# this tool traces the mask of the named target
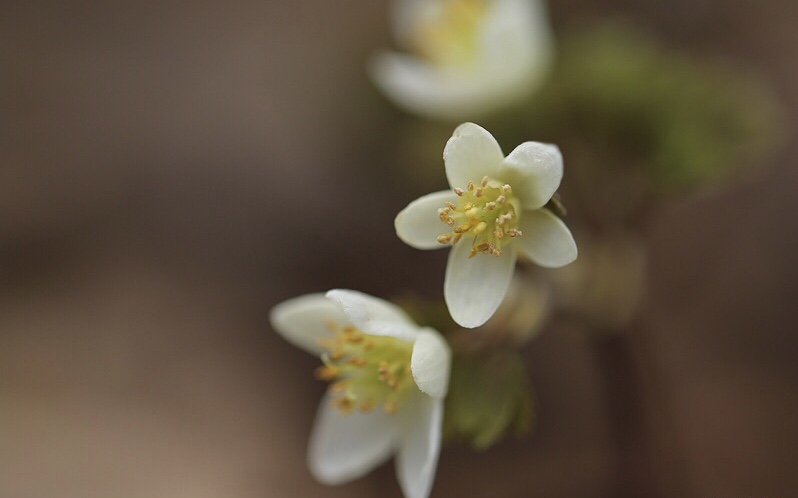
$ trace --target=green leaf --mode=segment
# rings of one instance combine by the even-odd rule
[[[500,440],[511,429],[520,435],[528,432],[532,425],[533,415],[533,402],[530,393],[525,368],[517,352],[513,350],[500,350],[464,355],[456,355],[453,361],[450,388],[447,398],[444,425],[444,433],[447,438],[466,441],[477,449],[485,449]]]

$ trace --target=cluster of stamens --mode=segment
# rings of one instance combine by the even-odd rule
[[[419,25],[410,40],[412,48],[421,56],[436,63],[455,65],[467,65],[473,62],[476,52],[478,29],[486,14],[488,3],[484,0],[446,0],[440,7],[436,15],[432,16]]]
[[[454,230],[441,235],[437,239],[440,244],[456,244],[464,237],[472,238],[471,258],[478,253],[485,253],[497,256],[501,254],[502,246],[514,238],[522,235],[521,231],[517,229],[519,208],[517,200],[513,198],[511,186],[491,179],[485,176],[478,186],[470,181],[466,189],[454,188],[454,192],[459,196],[457,205],[448,201],[438,212],[440,220]]]
[[[326,351],[322,356],[323,365],[316,369],[316,378],[330,382],[328,390],[332,395],[333,406],[346,414],[356,410],[366,413],[379,406],[388,414],[393,414],[398,410],[403,400],[415,385],[410,368],[412,344],[392,337],[368,335],[352,326],[341,326],[331,321],[325,324],[333,336],[319,340],[320,344]]]

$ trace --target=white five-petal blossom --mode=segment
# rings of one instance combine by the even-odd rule
[[[514,103],[536,89],[548,73],[553,57],[552,34],[543,0],[395,0],[392,18],[396,41],[407,53],[384,52],[375,58],[370,69],[374,81],[394,103],[412,112],[431,118],[457,120],[472,118]]]
[[[452,244],[445,276],[444,296],[452,318],[463,327],[472,328],[482,325],[492,316],[505,296],[513,274],[517,252],[541,266],[552,268],[564,266],[577,258],[577,248],[571,233],[562,220],[544,207],[556,192],[563,175],[563,159],[557,146],[535,142],[523,142],[506,157],[492,135],[476,124],[464,123],[457,128],[445,147],[443,154],[447,179],[453,190],[432,193],[413,201],[396,216],[395,225],[398,236],[409,245],[421,249],[433,249]]]
[[[273,328],[291,343],[313,354],[319,355],[324,363],[317,371],[317,377],[332,382],[319,408],[309,445],[308,464],[313,477],[325,484],[340,484],[361,477],[395,454],[398,479],[406,498],[427,498],[432,486],[440,450],[444,399],[448,388],[451,353],[446,341],[433,329],[419,327],[397,306],[371,296],[350,290],[333,290],[325,294],[311,294],[286,301],[272,308],[270,317]]]

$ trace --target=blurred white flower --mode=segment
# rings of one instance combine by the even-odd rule
[[[514,103],[536,89],[549,72],[553,55],[553,39],[543,0],[395,0],[392,18],[395,37],[399,45],[410,53],[385,52],[375,58],[370,69],[373,80],[394,103],[407,110],[430,118],[454,120],[473,119],[485,113]]]
[[[311,353],[319,355],[324,363],[317,371],[317,377],[332,382],[319,408],[310,441],[308,459],[310,471],[316,479],[325,484],[341,484],[362,476],[395,454],[398,479],[406,498],[426,498],[432,486],[440,450],[444,399],[448,388],[451,353],[447,344],[436,330],[418,327],[398,306],[365,294],[347,290],[333,290],[325,294],[312,294],[288,300],[273,308],[270,317],[273,328],[291,343]]]
[[[557,146],[528,141],[518,146],[506,158],[492,134],[474,123],[464,123],[457,128],[444,149],[445,170],[449,183],[455,189],[428,194],[414,201],[398,214],[395,220],[397,235],[407,244],[420,249],[436,249],[452,243],[445,277],[444,296],[452,318],[463,327],[472,328],[482,325],[492,316],[505,296],[513,274],[518,251],[539,265],[552,268],[566,265],[577,258],[577,248],[571,233],[564,223],[549,210],[544,208],[558,188],[563,175],[563,160]]]

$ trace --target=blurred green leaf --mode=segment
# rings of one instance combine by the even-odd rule
[[[525,368],[517,352],[513,350],[501,350],[499,351],[486,351],[478,355],[464,355],[456,353],[453,362],[449,393],[446,400],[444,427],[445,436],[449,439],[464,440],[477,449],[485,449],[499,440],[511,429],[520,434],[526,433],[532,425],[533,413],[533,403],[530,393]]]
[[[556,143],[563,149],[567,164],[566,205],[578,207],[577,211],[594,211],[597,218],[629,218],[643,205],[661,197],[717,185],[734,174],[763,163],[782,138],[781,116],[776,102],[764,85],[746,70],[730,63],[668,50],[646,35],[627,25],[614,23],[567,36],[562,40],[556,70],[546,86],[528,104],[512,113],[496,116],[494,123],[488,123],[506,147],[531,139]]]

